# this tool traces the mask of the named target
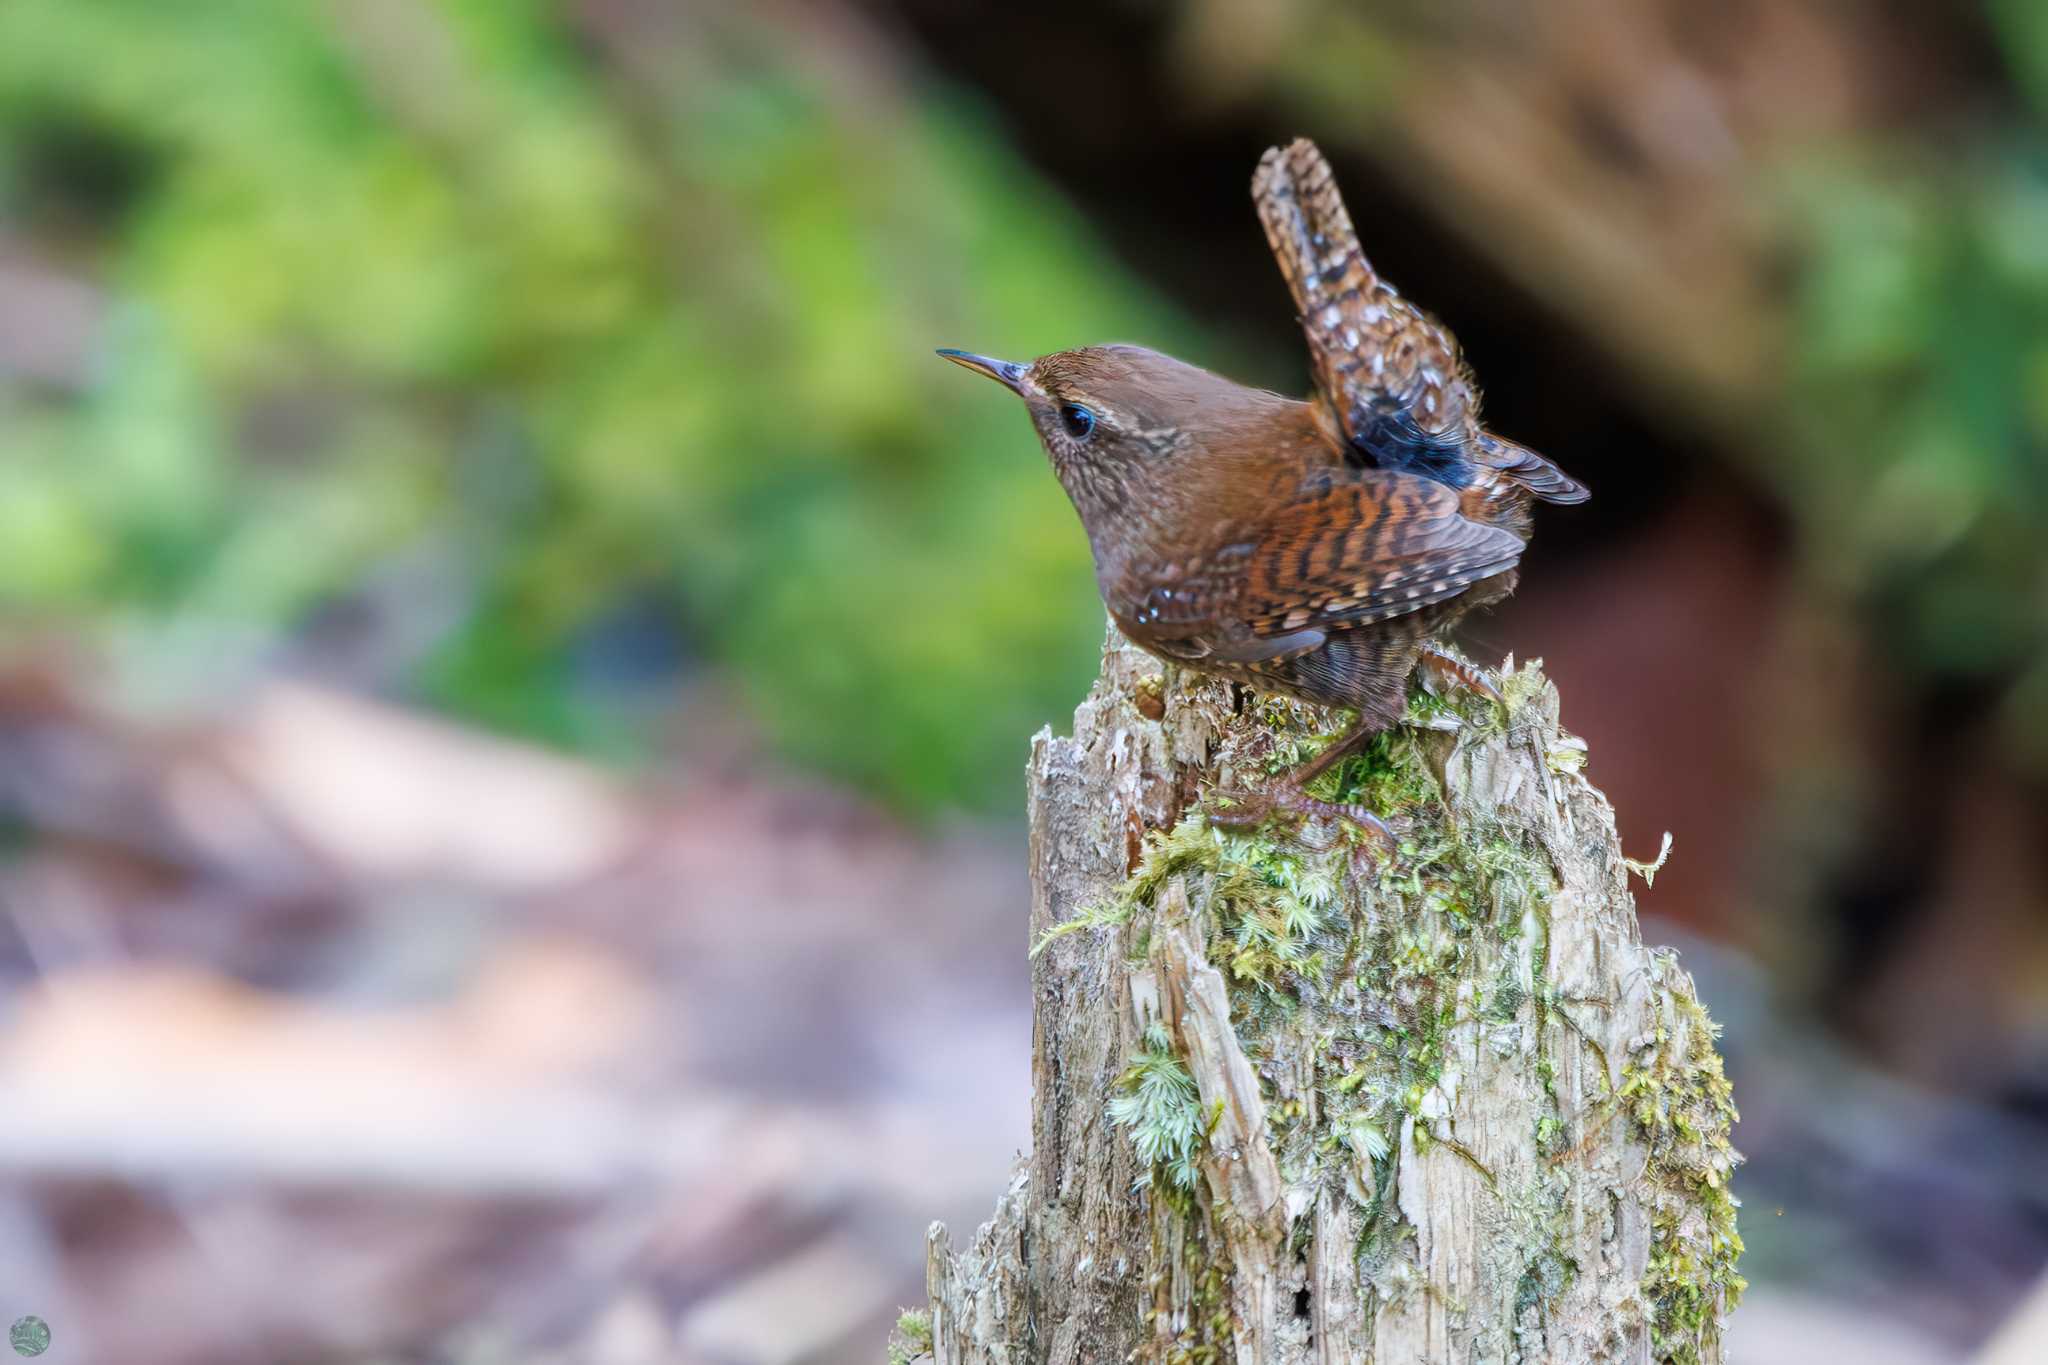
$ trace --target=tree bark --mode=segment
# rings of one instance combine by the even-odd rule
[[[1251,787],[1334,731],[1330,714],[1195,677],[1162,678],[1159,664],[1111,633],[1100,680],[1076,713],[1073,737],[1036,736],[1030,766],[1035,1107],[1033,1149],[970,1246],[958,1252],[935,1223],[928,1241],[929,1330],[899,1349],[947,1365],[1027,1365],[1136,1360],[1258,1363],[1720,1362],[1723,1318],[1740,1293],[1727,1131],[1734,1116],[1708,1021],[1672,953],[1642,944],[1609,804],[1580,774],[1586,748],[1558,727],[1558,694],[1534,664],[1503,675],[1504,707],[1472,694],[1413,696],[1406,721],[1342,771],[1343,796],[1373,805],[1396,831],[1398,851],[1321,822],[1242,837],[1210,829],[1202,811],[1220,793]]]

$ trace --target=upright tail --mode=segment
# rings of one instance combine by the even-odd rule
[[[1299,138],[1286,147],[1270,147],[1262,157],[1252,183],[1253,196],[1265,233],[1311,338],[1322,329],[1315,319],[1349,289],[1368,297],[1382,284],[1364,257],[1355,230],[1328,163],[1311,140]]]
[[[1430,472],[1468,460],[1497,469],[1537,498],[1557,503],[1583,502],[1588,492],[1546,457],[1480,429],[1477,390],[1452,334],[1378,275],[1366,258],[1328,162],[1310,140],[1300,139],[1264,153],[1251,185],[1258,214],[1300,316],[1319,394],[1359,458],[1378,467]]]
[[[1251,185],[1257,211],[1300,316],[1319,390],[1346,436],[1369,450],[1374,434],[1389,418],[1407,413],[1424,433],[1461,433],[1477,402],[1453,336],[1380,277],[1365,256],[1327,160],[1310,140],[1300,139],[1266,151]]]

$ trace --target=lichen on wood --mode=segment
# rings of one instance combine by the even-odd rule
[[[1209,827],[1205,812],[1324,743],[1337,728],[1330,713],[1191,676],[1171,677],[1112,633],[1100,677],[1066,738],[1040,733],[1030,767],[1035,1091],[1033,1149],[972,1245],[957,1251],[936,1224],[928,1244],[931,1356],[942,1365],[1126,1360],[1267,1363],[1721,1361],[1720,1325],[1740,1293],[1728,1133],[1735,1115],[1706,1016],[1672,954],[1642,944],[1609,805],[1581,774],[1586,747],[1559,727],[1557,693],[1535,664],[1505,670],[1503,707],[1476,695],[1414,693],[1405,721],[1324,779],[1323,795],[1372,806],[1396,832],[1392,850],[1345,824],[1233,834]]]

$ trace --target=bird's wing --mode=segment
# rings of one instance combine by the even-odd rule
[[[1542,500],[1566,503],[1585,501],[1587,490],[1538,453],[1477,430],[1479,394],[1453,334],[1379,276],[1365,255],[1327,161],[1311,141],[1301,139],[1266,151],[1253,178],[1253,196],[1272,251],[1288,284],[1307,340],[1316,386],[1358,462],[1393,468],[1444,465],[1467,459],[1496,468]]]
[[[1512,532],[1463,517],[1455,491],[1433,480],[1396,471],[1362,470],[1320,478],[1256,524],[1234,526],[1212,552],[1174,572],[1139,573],[1133,622],[1156,648],[1183,657],[1253,664],[1304,652],[1322,644],[1330,631],[1408,615],[1456,596],[1474,584],[1515,567],[1524,546]]]

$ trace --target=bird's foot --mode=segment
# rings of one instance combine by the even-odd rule
[[[1296,782],[1284,780],[1266,791],[1241,791],[1226,793],[1230,806],[1209,811],[1207,819],[1211,827],[1234,833],[1252,833],[1281,821],[1292,821],[1297,834],[1311,819],[1325,819],[1340,827],[1347,821],[1390,850],[1396,845],[1392,831],[1379,816],[1362,804],[1333,802],[1308,795]],[[1315,845],[1318,851],[1333,847],[1337,839],[1333,837],[1330,841]]]
[[[1420,651],[1419,664],[1433,690],[1443,691],[1459,685],[1469,688],[1498,705],[1506,705],[1503,694],[1486,673],[1434,644],[1425,644]]]

